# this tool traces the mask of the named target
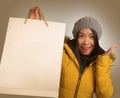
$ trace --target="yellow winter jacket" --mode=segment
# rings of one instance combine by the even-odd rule
[[[80,66],[73,52],[67,44],[65,42],[64,47],[63,53],[62,66],[61,77],[60,81],[59,98],[93,98],[93,93],[95,92],[97,98],[111,98],[113,93],[113,87],[110,76],[110,65],[112,65],[112,61],[110,57],[109,56],[101,55],[98,56],[95,62],[93,62],[87,67],[85,69],[82,75],[80,73]]]

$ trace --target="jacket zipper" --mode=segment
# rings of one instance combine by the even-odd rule
[[[80,75],[79,75],[76,87],[74,95],[74,98],[77,98],[78,90],[79,90],[80,82],[81,80]]]
[[[80,72],[79,75],[76,87],[74,95],[74,98],[77,98],[79,88],[81,79],[83,74],[86,70],[88,68],[85,68],[81,76]]]

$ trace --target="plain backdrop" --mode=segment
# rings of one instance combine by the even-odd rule
[[[73,38],[72,33],[71,34],[73,27],[74,23],[80,18],[84,16],[91,16],[95,18],[99,21],[102,26],[103,32],[102,36],[100,40],[100,44],[106,51],[113,43],[118,44],[118,48],[112,52],[116,55],[116,59],[112,67],[111,66],[112,71],[111,74],[113,82],[114,88],[114,93],[113,98],[119,98],[120,94],[119,92],[120,90],[120,76],[119,78],[120,72],[120,65],[119,61],[120,49],[120,14],[119,9],[120,11],[120,5],[119,7],[120,1],[118,0],[0,0],[0,57],[1,57],[4,44],[7,27],[7,25],[9,17],[20,17],[25,18],[30,8],[34,7],[35,6],[39,6],[47,20],[58,22],[63,22],[67,24],[66,30],[65,34],[70,37]],[[36,98],[36,97],[11,95],[6,95],[2,94],[1,93],[0,98]]]

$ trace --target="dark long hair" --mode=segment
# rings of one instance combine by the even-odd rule
[[[96,60],[97,56],[104,53],[105,51],[101,48],[99,44],[98,39],[97,33],[93,30],[91,28],[92,33],[93,31],[94,45],[95,45],[93,51],[88,55],[83,55],[82,52],[81,54],[79,49],[78,46],[78,41],[79,31],[77,34],[75,40],[75,45],[74,52],[80,64],[82,64],[86,66],[90,66],[88,65],[95,60]]]

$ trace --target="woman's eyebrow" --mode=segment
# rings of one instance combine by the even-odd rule
[[[91,35],[93,35],[93,33],[88,34]]]
[[[85,33],[79,32],[79,34],[83,34]]]

